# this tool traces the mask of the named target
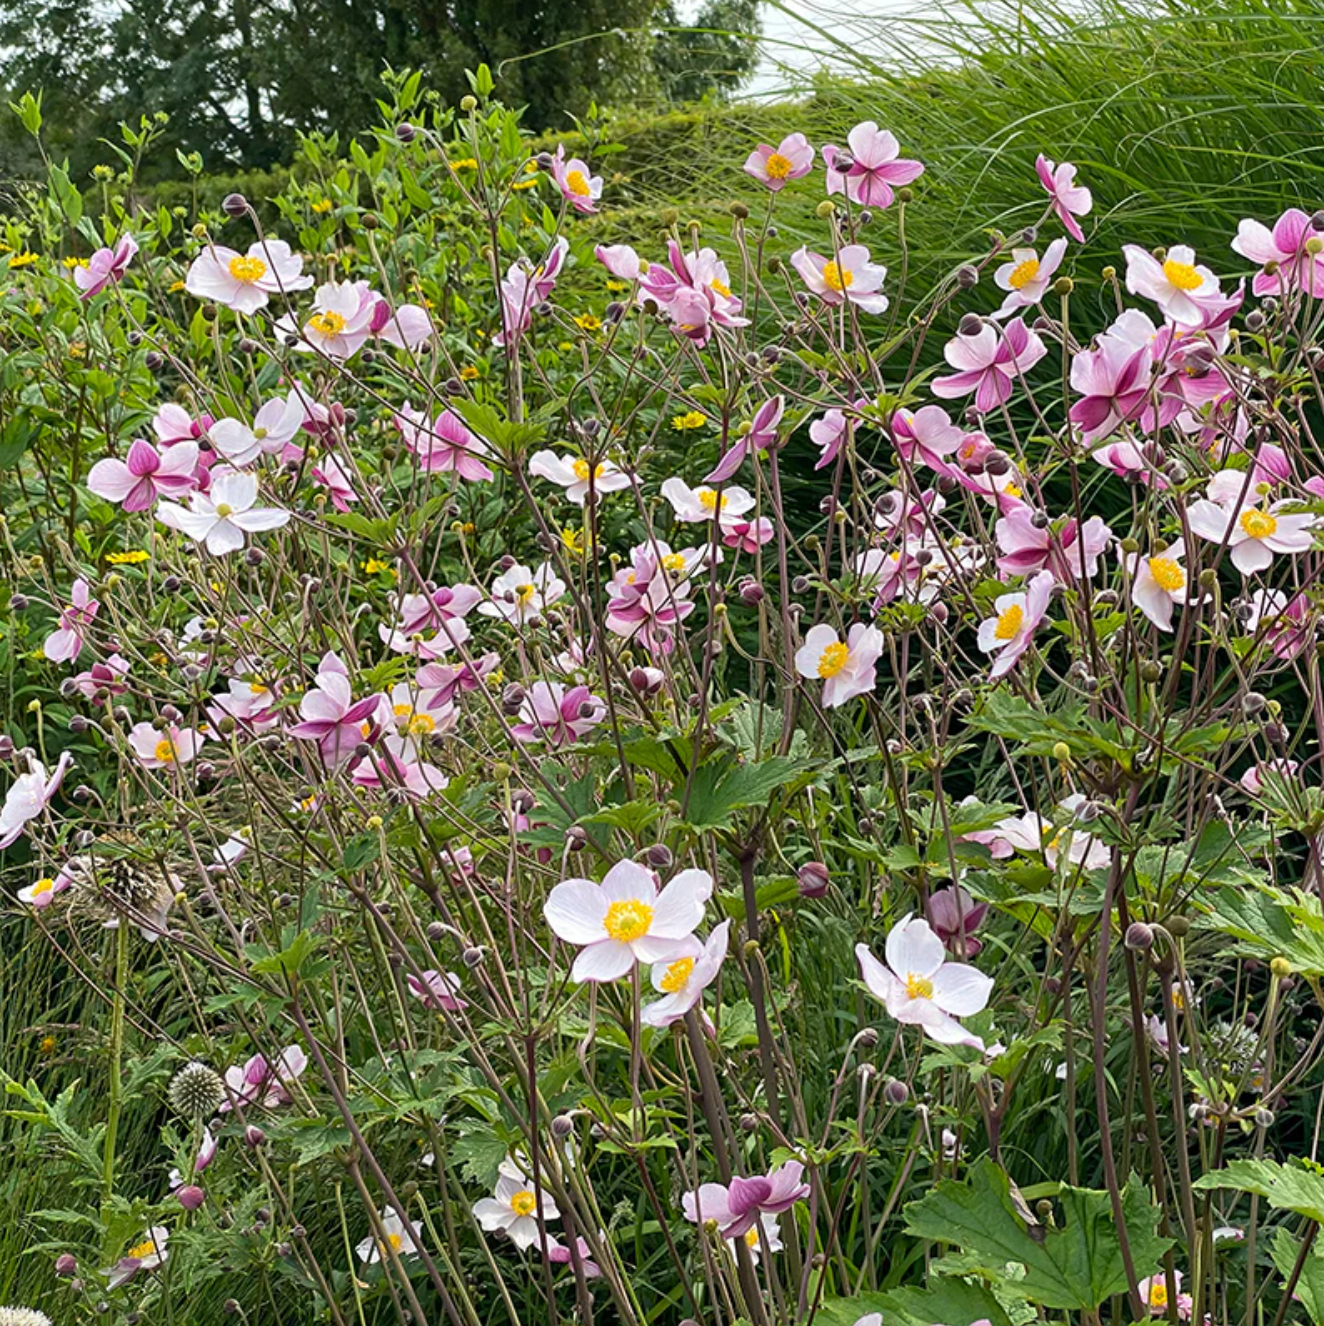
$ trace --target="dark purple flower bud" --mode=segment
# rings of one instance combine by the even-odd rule
[[[237,219],[243,217],[248,209],[248,203],[245,197],[238,193],[231,193],[225,197],[222,203],[222,209],[226,215],[233,219]]]
[[[183,1208],[188,1211],[194,1211],[200,1208],[205,1200],[205,1194],[203,1189],[196,1185],[185,1185],[175,1191],[175,1196]]]
[[[264,1144],[267,1136],[262,1128],[251,1124],[246,1127],[244,1134],[245,1143],[251,1148],[257,1148]]]
[[[800,896],[804,898],[819,898],[827,895],[831,877],[825,864],[817,861],[810,861],[801,866],[797,873],[797,881]]]
[[[65,1252],[57,1258],[55,1264],[55,1273],[62,1278],[69,1278],[77,1273],[77,1260],[75,1256]]]
[[[406,122],[397,126],[396,131],[396,137],[401,143],[408,144],[413,142],[416,136],[416,130],[413,125]]]
[[[766,596],[764,588],[758,581],[751,577],[746,577],[739,582],[738,590],[739,596],[744,605],[755,606],[762,602]]]

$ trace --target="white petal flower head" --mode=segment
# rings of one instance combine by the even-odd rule
[[[677,521],[684,523],[702,523],[716,518],[724,528],[737,521],[756,506],[756,498],[746,490],[736,485],[725,486],[719,491],[704,484],[693,490],[678,477],[672,477],[662,483],[661,492],[671,505]]]
[[[382,1240],[372,1233],[356,1246],[356,1254],[363,1263],[371,1265],[390,1258],[391,1252],[403,1256],[416,1256],[418,1252],[417,1240],[421,1235],[422,1221],[413,1221],[406,1225],[394,1209],[390,1208],[380,1214]]]
[[[644,1006],[640,1018],[647,1025],[666,1027],[681,1019],[701,1001],[703,991],[717,976],[728,950],[730,919],[715,927],[698,955],[688,955],[654,965],[651,974],[652,984],[662,997]]]
[[[112,1289],[130,1280],[141,1271],[155,1270],[167,1261],[169,1255],[167,1246],[170,1235],[169,1228],[156,1226],[147,1230],[141,1240],[128,1249],[116,1264],[103,1272],[108,1278],[107,1288]]]
[[[612,462],[602,461],[591,467],[583,458],[569,456],[558,456],[550,450],[540,450],[530,460],[529,467],[530,473],[565,488],[567,498],[577,505],[583,506],[591,487],[596,496],[628,488],[631,479]]]
[[[965,1029],[956,1018],[976,1014],[986,1007],[994,981],[970,965],[946,961],[946,948],[925,920],[908,915],[889,932],[885,947],[886,965],[880,963],[863,943],[855,947],[864,984],[885,1006],[890,1015],[900,1022],[920,1026],[929,1037],[940,1044],[965,1045],[983,1051],[983,1041]]]
[[[707,872],[692,869],[679,872],[660,892],[655,874],[644,866],[629,860],[616,863],[600,884],[584,879],[569,879],[554,887],[543,910],[552,931],[562,940],[581,947],[571,973],[576,981],[612,981],[630,972],[639,961],[651,964],[701,956],[705,950],[692,933],[702,920],[705,905],[713,890],[713,879]]]
[[[517,1249],[526,1250],[539,1242],[539,1213],[544,1224],[559,1220],[559,1210],[544,1191],[540,1200],[533,1184],[512,1165],[502,1164],[493,1197],[482,1199],[474,1205],[473,1212],[482,1228],[489,1232],[503,1230]]]
[[[72,755],[65,751],[50,774],[34,756],[29,759],[29,772],[19,776],[8,790],[0,814],[0,850],[12,845],[24,831],[28,823],[38,817],[57,791],[72,760]]]
[[[822,679],[824,683],[822,700],[825,707],[836,708],[858,696],[868,694],[875,688],[876,664],[884,649],[884,637],[878,629],[863,623],[852,626],[845,642],[840,641],[833,627],[822,624],[812,627],[806,635],[805,643],[795,654],[796,669],[803,677]]]
[[[222,556],[244,548],[247,533],[272,530],[282,527],[290,521],[290,512],[277,508],[260,508],[255,505],[258,494],[258,480],[255,474],[230,471],[215,475],[209,493],[193,493],[190,508],[164,501],[157,508],[157,518],[168,527],[184,533],[197,542],[202,542],[213,555]]]
[[[503,618],[515,626],[534,625],[540,621],[544,609],[562,597],[566,589],[565,582],[558,577],[551,563],[543,563],[535,571],[524,565],[515,565],[493,580],[489,599],[478,606],[478,612],[483,615]]]

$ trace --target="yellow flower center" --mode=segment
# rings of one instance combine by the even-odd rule
[[[594,467],[591,472],[587,462],[582,459],[575,459],[572,467],[577,480],[581,482],[587,481],[590,477],[590,473],[595,480],[602,476],[604,466],[600,464]]]
[[[998,616],[994,634],[997,640],[1009,641],[1017,635],[1021,628],[1024,618],[1024,608],[1015,604],[1002,611]]]
[[[267,265],[262,259],[251,256],[242,256],[238,255],[230,259],[228,266],[229,274],[235,279],[241,282],[250,283],[260,279],[267,273]]]
[[[849,649],[847,645],[838,641],[825,647],[821,654],[817,667],[818,674],[821,678],[826,679],[836,676],[846,665],[849,659]]]
[[[1180,1012],[1184,1012],[1186,1007],[1186,1002],[1184,992],[1180,987],[1174,987],[1172,994],[1172,1003],[1175,1010]]]
[[[793,163],[785,156],[778,152],[774,152],[768,158],[765,164],[765,171],[770,178],[778,180],[786,180],[793,168]]]
[[[648,933],[653,918],[654,908],[639,900],[614,901],[609,907],[604,922],[604,928],[609,937],[620,942],[630,942],[641,938]]]
[[[1174,592],[1183,589],[1186,583],[1186,575],[1180,564],[1171,558],[1156,556],[1148,559],[1148,568],[1154,580],[1163,591]]]
[[[515,592],[517,599],[520,604],[526,604],[533,598],[536,592],[536,586],[530,582],[515,586]]]
[[[1197,288],[1203,283],[1193,264],[1183,263],[1170,258],[1163,263],[1163,272],[1168,281],[1179,290],[1187,291]],[[1164,1291],[1164,1300],[1166,1303],[1166,1291]]]
[[[1272,536],[1276,531],[1278,523],[1275,517],[1266,512],[1252,508],[1243,512],[1239,519],[1241,527],[1249,537],[1256,539],[1263,539]]]
[[[1168,1301],[1168,1293],[1166,1279],[1156,1278],[1149,1287],[1149,1306],[1157,1308],[1166,1308]]]
[[[325,336],[337,336],[345,329],[346,320],[343,316],[333,311],[325,311],[313,315],[309,321],[309,325],[312,329]]]
[[[679,553],[672,553],[662,556],[661,561],[662,567],[667,571],[678,574],[685,570],[686,564],[684,556]]]
[[[141,1260],[147,1258],[157,1253],[157,1246],[153,1240],[149,1238],[129,1249],[125,1257]]]
[[[33,885],[33,893],[34,897],[40,897],[51,893],[54,887],[54,880],[50,878],[41,878]]]
[[[757,1226],[752,1226],[746,1233],[744,1237],[747,1246],[751,1249],[757,1248],[759,1241],[759,1232]]]
[[[1014,290],[1021,290],[1037,277],[1040,265],[1037,258],[1031,258],[1018,263],[1007,280]]]
[[[684,989],[688,983],[696,961],[693,957],[685,957],[669,964],[660,983],[663,991],[669,994],[677,992]]]
[[[1015,498],[1019,498],[1023,496],[1023,491],[1016,483],[1010,483],[1002,490],[1006,495]]]
[[[154,749],[154,758],[163,763],[173,763],[176,757],[176,753],[173,741],[168,736],[158,741]]]
[[[830,289],[839,293],[851,286],[854,281],[854,273],[848,270],[844,270],[834,261],[827,261],[823,271],[823,279]]]
[[[911,999],[931,999],[934,991],[932,981],[925,977],[908,972],[906,979],[905,986],[907,997]]]
[[[216,505],[215,510],[217,516],[223,519],[228,517],[233,514],[234,509],[232,505],[228,503],[222,502]]]
[[[399,1233],[391,1232],[386,1234],[385,1246],[389,1246],[390,1249],[399,1252],[402,1246],[402,1238]]]
[[[718,494],[710,488],[704,487],[695,491],[700,503],[708,511],[716,511],[719,506]],[[720,499],[720,508],[725,509],[728,503],[727,495],[722,495]]]
[[[727,298],[731,297],[731,289],[726,283],[716,278],[709,282],[709,287],[722,297]]]
[[[587,197],[591,195],[591,188],[583,173],[576,169],[568,171],[565,177],[567,187],[571,193],[581,197]]]
[[[513,1195],[510,1201],[511,1208],[519,1217],[527,1217],[533,1214],[537,1206],[536,1195],[530,1190],[521,1190]]]

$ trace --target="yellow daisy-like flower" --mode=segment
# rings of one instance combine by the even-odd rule
[[[538,163],[536,159],[531,158],[525,164],[523,168],[525,174],[530,175],[537,175],[539,168]]]
[[[66,270],[73,270],[77,268],[86,268],[90,265],[88,259],[74,256],[66,256],[63,260],[63,265]]]
[[[474,158],[463,158],[452,161],[450,164],[454,170],[477,170],[479,162]]]
[[[472,381],[478,379],[480,375],[479,369],[473,365],[465,365],[460,368],[459,373],[460,378],[465,381]]]
[[[363,565],[363,570],[370,575],[386,572],[393,577],[396,575],[395,569],[389,561],[377,558],[369,558]]]
[[[512,185],[513,191],[521,191],[533,188],[537,182],[537,178],[527,180],[518,182]]]
[[[561,541],[568,552],[576,556],[582,556],[587,546],[584,530],[569,526],[562,529],[561,534]]]
[[[185,283],[181,280],[175,280],[168,288],[168,293],[177,293],[182,292],[185,288]]]
[[[39,256],[29,251],[12,254],[8,260],[8,268],[13,270],[35,265],[39,260]]]
[[[137,565],[150,560],[150,554],[144,549],[133,549],[122,551],[106,553],[106,561],[114,565]]]
[[[675,416],[670,423],[674,431],[687,431],[702,428],[707,424],[707,419],[704,414],[696,410]]]
[[[82,342],[71,342],[68,347],[68,354],[70,358],[77,359],[81,359],[85,357],[86,353],[86,345]]]
[[[626,291],[630,288],[627,282],[612,279],[608,279],[605,284],[608,291],[614,293],[618,293]]]
[[[586,313],[577,316],[573,319],[576,325],[583,330],[590,332],[595,332],[601,329],[602,324],[601,319],[594,315]]]
[[[317,214],[322,215],[330,212],[333,207],[332,201],[325,197],[311,204],[311,211]]]
[[[49,1034],[41,1038],[38,1048],[40,1053],[44,1056],[50,1056],[57,1050],[58,1042],[54,1036]]]

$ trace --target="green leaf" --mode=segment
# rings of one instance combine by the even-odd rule
[[[805,770],[800,761],[782,757],[776,757],[762,762],[737,764],[730,758],[711,762],[696,771],[686,817],[689,827],[698,832],[730,827],[737,811],[744,808],[767,805],[775,793],[784,788],[791,792],[798,788],[797,776]]]
[[[1324,1254],[1313,1252],[1305,1258],[1294,1292],[1314,1326],[1324,1326]],[[1291,1277],[1301,1250],[1302,1240],[1293,1236],[1287,1229],[1280,1227],[1275,1233],[1271,1246],[1271,1254],[1275,1266],[1282,1276],[1284,1284]]]
[[[1239,956],[1249,956],[1271,961],[1275,957],[1285,957],[1294,970],[1309,976],[1324,975],[1324,917],[1318,897],[1300,890],[1285,891],[1262,885],[1256,887],[1225,887],[1209,891],[1200,898],[1208,912],[1201,924],[1233,939],[1232,952]]]
[[[1319,1223],[1324,1223],[1324,1169],[1317,1166],[1313,1169],[1285,1166],[1271,1160],[1240,1159],[1230,1162],[1225,1169],[1202,1176],[1193,1186],[1202,1190],[1230,1189],[1259,1195],[1276,1208],[1290,1211]]]
[[[1092,1312],[1106,1299],[1129,1288],[1107,1192],[1061,1186],[1062,1220],[1056,1228],[1034,1227],[1033,1235],[1012,1200],[1007,1173],[987,1158],[973,1165],[968,1183],[948,1179],[905,1209],[908,1232],[919,1237],[955,1244],[976,1261],[978,1272],[992,1281],[1004,1277],[1007,1263],[1023,1264],[1026,1273],[1016,1287],[1030,1300],[1045,1308]],[[1156,1235],[1159,1212],[1140,1185],[1133,1181],[1121,1194],[1134,1266],[1155,1268],[1172,1241]]]
[[[498,1168],[507,1155],[508,1148],[504,1141],[483,1125],[474,1122],[464,1127],[448,1151],[448,1161],[459,1164],[463,1174],[478,1186],[489,1189],[495,1185]]]

